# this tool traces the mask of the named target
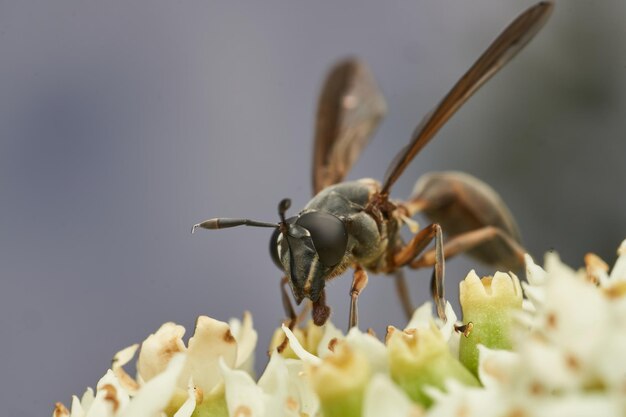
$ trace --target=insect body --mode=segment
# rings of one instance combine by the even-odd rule
[[[410,142],[391,163],[386,177],[382,183],[370,179],[342,182],[386,112],[385,102],[369,72],[363,64],[353,59],[341,62],[331,69],[322,89],[318,105],[313,162],[313,183],[314,197],[297,216],[285,218],[291,202],[285,198],[279,205],[281,221],[277,224],[241,219],[220,218],[208,220],[193,227],[213,229],[244,225],[276,228],[270,242],[270,252],[275,262],[285,273],[281,286],[283,304],[293,326],[296,316],[284,286],[288,284],[298,305],[307,297],[313,302],[313,321],[320,326],[327,320],[330,310],[325,301],[325,282],[351,268],[355,268],[351,290],[350,326],[357,326],[357,297],[367,283],[367,272],[394,274],[400,299],[407,315],[411,315],[412,307],[401,270],[405,266],[412,268],[433,267],[431,288],[439,316],[445,320],[444,275],[444,258],[465,252],[486,263],[516,270],[523,264],[524,251],[519,242],[519,233],[509,210],[489,186],[468,174],[449,172],[427,174],[418,181],[411,197],[405,201],[394,201],[389,198],[390,189],[414,157],[472,94],[528,43],[546,21],[553,7],[550,2],[541,2],[525,11],[504,30],[427,117],[417,127]],[[415,228],[411,217],[420,211],[433,222],[415,233],[408,243],[403,242],[399,232],[404,225]],[[443,244],[442,230],[446,232],[447,242]],[[425,250],[433,240],[435,249]]]
[[[274,251],[279,267],[289,275],[293,294],[299,304],[305,297],[315,301],[319,299],[325,280],[343,273],[350,266],[358,264],[371,270],[380,270],[387,249],[386,224],[379,228],[374,220],[364,209],[376,189],[376,182],[361,180],[329,186],[314,197],[294,220],[287,232],[283,233],[280,228],[275,243],[270,241],[270,251]],[[302,232],[307,238],[300,238],[296,226],[301,226]]]

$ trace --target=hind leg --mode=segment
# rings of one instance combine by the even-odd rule
[[[419,179],[410,200],[401,204],[408,215],[411,216],[419,212],[426,216],[431,222],[439,223],[447,235],[445,252],[447,257],[463,252],[488,265],[497,265],[512,270],[523,267],[523,250],[518,228],[512,214],[495,190],[481,180],[467,174],[458,172],[436,172],[426,174]],[[428,266],[433,264],[433,252],[424,255],[423,259],[414,263],[414,266]]]
[[[433,265],[433,275],[431,281],[431,288],[432,294],[437,310],[437,314],[442,320],[446,321],[445,308],[445,288],[444,284],[445,272],[445,258],[443,250],[443,240],[441,227],[436,222],[424,228],[418,233],[403,247],[396,252],[393,258],[395,268],[400,268],[406,265],[410,265],[411,261],[421,254],[430,243],[434,240],[435,246],[434,250],[435,258]],[[397,281],[395,285],[403,285]]]
[[[450,258],[459,254],[473,249],[487,242],[494,244],[512,254],[512,259],[516,259],[516,264],[511,266],[523,266],[525,251],[518,243],[499,228],[492,226],[487,226],[482,228],[464,233],[453,237],[447,241],[443,248],[443,253],[446,258]],[[435,250],[431,250],[421,255],[420,257],[410,262],[410,267],[415,268],[429,267],[435,264],[437,255]]]
[[[393,277],[397,294],[400,301],[407,320],[410,320],[415,309],[411,300],[403,268],[398,268],[394,273],[394,277]]]

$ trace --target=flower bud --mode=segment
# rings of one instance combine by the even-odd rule
[[[325,417],[357,417],[361,416],[364,393],[366,387],[370,379],[371,372],[367,357],[362,353],[352,348],[346,343],[340,341],[335,348],[333,353],[325,357],[321,364],[315,366],[311,366],[309,374],[311,383],[320,400],[322,410]]]
[[[446,342],[439,329],[432,323],[430,328],[412,329],[401,331],[392,327],[388,328],[387,340],[391,377],[408,395],[412,400],[427,407],[432,404],[432,400],[425,392],[425,387],[436,387],[445,391],[445,382],[449,379],[453,379],[465,385],[478,386],[478,381],[451,353]]]
[[[481,344],[492,349],[512,349],[510,333],[512,322],[512,313],[522,308],[522,293],[519,281],[515,275],[497,272],[494,277],[479,278],[472,270],[460,284],[460,301],[462,309],[464,323],[472,323],[473,327],[467,337],[461,337],[459,357],[463,364],[476,375],[478,367],[478,352],[477,345]]]

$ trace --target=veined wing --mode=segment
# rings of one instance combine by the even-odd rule
[[[316,123],[313,162],[313,186],[314,194],[331,185],[343,180],[376,129],[386,112],[386,103],[370,72],[363,63],[355,59],[347,59],[336,64],[330,71],[326,79],[319,98]]]
[[[408,165],[417,154],[452,116],[481,86],[506,64],[527,44],[544,25],[552,11],[554,5],[550,2],[543,1],[528,9],[519,16],[503,31],[454,86],[438,105],[418,126],[414,132],[411,141],[394,159],[388,170],[381,193],[386,195]]]

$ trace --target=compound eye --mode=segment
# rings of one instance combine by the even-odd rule
[[[272,234],[269,245],[269,249],[272,260],[275,264],[280,270],[285,270],[280,260],[280,257],[278,245],[278,240],[281,234],[280,229],[276,228]]]
[[[300,216],[296,222],[296,224],[303,227],[309,231],[312,240],[321,263],[328,267],[338,265],[344,257],[347,248],[348,236],[345,225],[342,220],[331,214],[317,211],[306,213]]]

